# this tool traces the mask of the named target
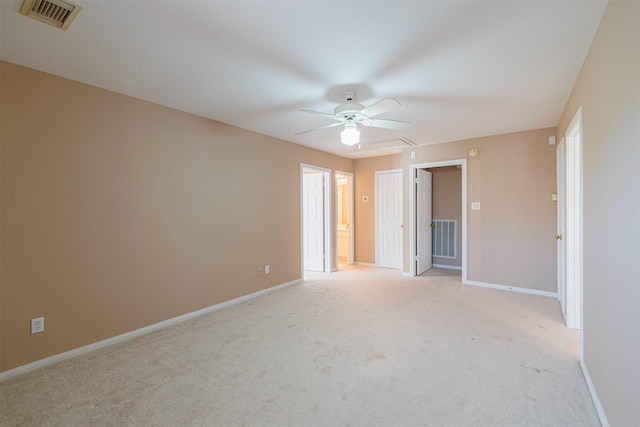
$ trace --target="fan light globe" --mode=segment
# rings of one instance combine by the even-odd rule
[[[359,143],[360,133],[355,126],[353,127],[348,127],[344,129],[341,133],[341,142],[346,145],[351,146]]]

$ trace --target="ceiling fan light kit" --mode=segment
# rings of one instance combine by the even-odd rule
[[[347,146],[351,146],[359,143],[360,137],[360,133],[354,120],[348,120],[345,124],[345,129],[341,133],[341,142]]]
[[[346,91],[344,94],[346,102],[336,107],[333,114],[312,110],[304,109],[299,110],[301,111],[331,118],[339,122],[313,129],[296,133],[298,135],[321,129],[326,128],[344,125],[345,129],[341,132],[341,142],[346,145],[351,146],[359,143],[360,137],[360,133],[357,127],[358,122],[364,126],[390,129],[397,130],[407,130],[412,123],[392,120],[374,119],[373,117],[399,107],[400,103],[396,100],[392,98],[385,98],[367,107],[354,101],[356,95],[354,91]]]

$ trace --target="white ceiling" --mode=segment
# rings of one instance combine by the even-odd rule
[[[4,60],[347,157],[356,158],[398,152],[404,145],[402,138],[418,145],[556,126],[604,11],[606,1],[327,1],[149,1],[77,0],[83,9],[67,33],[18,14],[23,0],[0,0],[0,57]],[[332,112],[347,88],[357,91],[358,101],[366,106],[386,97],[394,97],[402,107],[377,117],[414,123],[407,132],[362,128],[362,149],[344,147],[339,141],[340,126],[296,136],[297,132],[333,123],[331,119],[302,112],[298,108]]]

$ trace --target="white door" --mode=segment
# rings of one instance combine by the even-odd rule
[[[376,174],[377,180],[376,216],[377,222],[377,255],[377,263],[379,267],[401,269],[403,261],[402,258],[402,172],[385,172]]]
[[[415,181],[417,206],[416,219],[417,241],[416,252],[416,275],[419,275],[432,268],[432,173],[421,169],[416,170],[417,176]]]
[[[557,232],[556,236],[557,242],[557,273],[558,299],[560,303],[562,314],[566,321],[566,271],[565,230],[565,167],[565,142],[563,138],[557,147]]]
[[[582,198],[581,181],[582,173],[581,150],[581,112],[579,111],[569,127],[565,136],[564,156],[565,160],[565,191],[564,195],[565,207],[565,225],[563,238],[565,259],[565,320],[568,327],[580,330],[581,309],[582,275]]]
[[[323,215],[324,209],[324,173],[304,173],[303,178],[303,234],[304,270],[324,272],[324,219]]]

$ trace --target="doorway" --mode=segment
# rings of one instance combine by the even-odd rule
[[[301,164],[301,263],[302,269],[301,278],[303,271],[330,272],[331,268],[330,199],[330,170],[309,165]]]
[[[336,210],[335,214],[336,222],[336,234],[335,238],[336,244],[336,255],[335,264],[339,270],[345,266],[354,264],[354,229],[353,225],[354,217],[353,203],[354,197],[353,173],[335,171],[336,200],[335,202]]]
[[[467,196],[467,169],[466,158],[445,161],[424,163],[410,165],[409,185],[411,189],[409,198],[410,218],[410,254],[411,252],[409,275],[414,277],[429,269],[433,261],[433,232],[434,218],[425,217],[429,212],[424,210],[431,207],[426,204],[425,198],[430,197],[431,189],[423,188],[429,181],[423,171],[452,166],[459,168],[461,174],[460,193],[461,218],[459,228],[456,221],[455,235],[457,240],[459,235],[459,247],[461,254],[454,254],[461,257],[461,267],[454,266],[462,271],[462,284],[467,283],[467,214],[466,210]],[[442,227],[446,227],[439,235],[449,241],[451,226],[447,219],[439,219]],[[451,256],[451,252],[443,251],[438,255],[447,255],[439,258],[440,263],[445,258]],[[435,264],[436,267],[454,268],[453,265]],[[444,247],[438,246],[439,250]]]
[[[461,200],[462,184],[462,173],[460,164],[455,166],[444,166],[426,169],[432,174],[431,202],[432,213],[430,226],[432,230],[429,241],[429,251],[433,268],[462,271],[461,249],[462,243],[460,229],[462,222],[462,204]],[[418,214],[420,210],[420,193],[418,193]],[[418,233],[420,231],[420,215],[418,215]],[[420,253],[420,245],[418,245],[418,253]],[[419,268],[416,274],[420,274]]]

